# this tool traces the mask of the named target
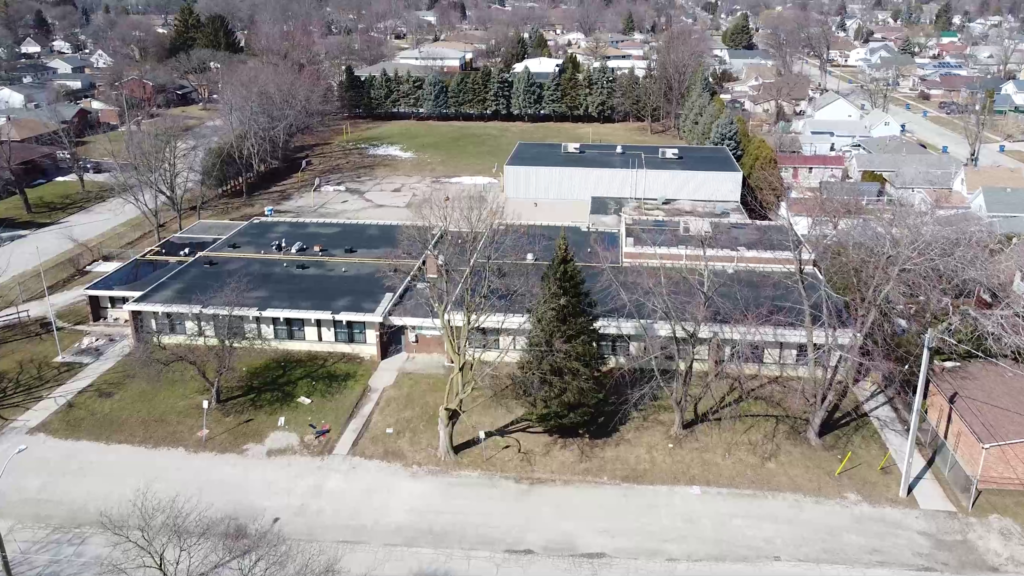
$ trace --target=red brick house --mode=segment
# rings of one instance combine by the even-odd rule
[[[132,76],[116,84],[117,90],[123,93],[126,98],[134,100],[146,108],[161,107],[171,107],[191,104],[195,102],[196,93],[195,89],[183,83],[177,82],[167,82],[153,81],[134,76]]]

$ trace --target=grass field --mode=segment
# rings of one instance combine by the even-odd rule
[[[202,109],[199,104],[195,105],[170,108],[163,112],[164,115],[173,116],[183,116],[205,120],[214,117],[216,113],[215,109],[208,105],[206,109]]]
[[[124,149],[124,144],[125,132],[121,131],[113,131],[94,135],[79,140],[78,155],[83,158],[94,159],[109,159],[122,156]]]
[[[40,319],[22,323],[16,327],[0,328],[0,428],[4,427],[9,420],[17,417],[67,381],[84,367],[80,364],[51,362],[58,355],[52,331],[47,327],[40,327]],[[83,337],[83,333],[73,330],[58,330],[62,349],[66,350],[75,344]]]
[[[99,202],[105,198],[104,186],[95,182],[86,182],[87,193],[82,195],[78,181],[53,181],[26,190],[33,208],[33,214],[26,214],[20,198],[16,195],[0,201],[0,227],[13,228],[21,228],[39,224],[50,224]]]
[[[621,123],[615,124],[467,122],[397,121],[379,123],[371,123],[353,130],[351,142],[357,145],[392,144],[415,154],[416,158],[398,159],[381,156],[384,171],[391,174],[434,176],[492,175],[496,164],[499,172],[518,141],[549,142],[605,142],[643,144],[683,144],[671,134],[648,135],[646,125]]]
[[[332,430],[325,442],[301,445],[301,453],[329,454],[340,436],[374,369],[373,363],[338,354],[269,353],[265,351],[245,351],[233,385],[224,387],[222,404],[208,413],[209,436],[204,446],[198,433],[202,427],[202,400],[209,397],[207,389],[188,368],[155,369],[133,358],[122,360],[87,389],[36,428],[35,432],[66,439],[77,439],[155,447],[174,447],[221,452],[241,452],[248,444],[262,444],[271,432],[290,432],[301,438],[311,433],[308,424],[329,423]],[[312,404],[304,405],[295,400],[300,396],[311,398]],[[287,428],[277,428],[278,417],[285,417]]]
[[[458,462],[445,466],[434,457],[437,444],[437,408],[445,382],[438,376],[403,374],[382,396],[363,435],[353,451],[359,456],[410,465],[493,472],[526,479],[557,480],[566,479],[664,485],[692,485],[799,493],[836,499],[851,498],[897,506],[913,505],[897,497],[900,476],[895,465],[876,470],[887,450],[866,417],[827,436],[824,449],[812,448],[798,433],[799,427],[783,418],[759,416],[762,407],[752,405],[742,408],[735,418],[698,426],[679,439],[669,434],[672,417],[669,407],[657,405],[641,416],[634,417],[610,438],[599,440],[560,440],[541,433],[522,432],[506,436],[495,436],[477,445],[474,440],[480,430],[492,430],[510,422],[521,412],[514,404],[473,398],[467,404],[476,406],[458,423],[456,443],[463,443]],[[848,450],[853,452],[843,474],[833,475]]]

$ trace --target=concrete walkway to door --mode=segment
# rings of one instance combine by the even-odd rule
[[[384,389],[393,384],[408,356],[403,352],[380,362],[377,369],[368,381],[369,390],[366,399],[350,421],[341,438],[333,451],[332,455],[348,455],[366,423]]]

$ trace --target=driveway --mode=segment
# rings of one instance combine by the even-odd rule
[[[702,488],[560,483],[523,483],[481,474],[450,474],[428,469],[412,469],[346,456],[332,456],[321,459],[295,456],[265,459],[65,441],[13,431],[0,435],[0,456],[25,443],[30,448],[15,458],[0,484],[0,515],[7,521],[64,526],[94,525],[100,510],[120,504],[143,485],[158,493],[193,495],[219,510],[278,518],[287,536],[308,540],[357,542],[383,546],[480,551],[493,554],[511,552],[578,558],[605,557],[653,561],[762,563],[775,561],[868,568],[965,573],[1024,570],[1024,538],[1019,527],[1002,518],[972,519],[951,513],[875,507],[851,500],[840,502],[794,496]]]

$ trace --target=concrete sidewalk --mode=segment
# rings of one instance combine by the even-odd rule
[[[891,405],[888,396],[872,383],[862,382],[853,388],[855,393],[860,400],[863,408],[870,418],[891,452],[891,459],[895,461],[902,473],[906,456],[908,434]],[[915,449],[911,467],[914,473],[910,486],[910,493],[915,497],[921,509],[957,512],[956,508],[947,496],[930,469],[926,459]]]
[[[8,425],[0,434],[0,438],[23,434],[40,423],[78,393],[89,385],[126,355],[130,349],[130,344],[126,338],[115,345],[96,361],[92,363],[62,386],[55,390],[45,399],[34,406]]]
[[[85,302],[84,287],[78,287],[66,291],[55,293],[50,295],[50,304],[55,312],[61,309],[81,301]],[[38,318],[47,317],[49,313],[47,303],[45,298],[31,301],[18,306],[13,306],[0,311],[0,316],[18,311],[28,311],[31,318]]]
[[[348,455],[366,423],[384,389],[394,383],[401,368],[408,358],[404,352],[383,360],[369,380],[367,397],[351,420],[331,455]]]

